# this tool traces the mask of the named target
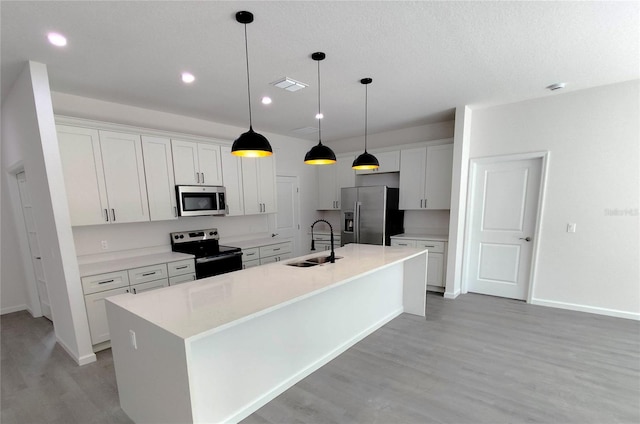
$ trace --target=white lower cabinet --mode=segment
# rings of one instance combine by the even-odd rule
[[[315,251],[310,251],[311,254],[317,251],[331,251],[331,239],[330,234],[314,234],[314,245]],[[334,249],[341,246],[341,239],[340,235],[334,235]]]
[[[81,278],[92,344],[96,351],[109,347],[108,342],[110,338],[105,305],[105,299],[111,296],[129,293],[137,294],[189,281],[195,280],[195,263],[193,258],[131,269],[87,276]]]
[[[242,250],[243,255],[242,258],[243,263],[242,266],[245,269],[257,266],[280,261],[292,258],[292,241],[287,241],[285,242],[278,242],[271,244],[266,244],[254,247],[248,248]]]
[[[446,267],[446,250],[447,242],[439,240],[417,239],[413,239],[402,237],[391,237],[391,246],[415,247],[420,248],[425,248],[429,250],[427,272],[427,283],[428,289],[439,291],[443,291],[445,286],[446,275],[445,271]]]

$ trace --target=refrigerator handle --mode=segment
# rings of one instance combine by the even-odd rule
[[[360,243],[360,210],[361,202],[356,201],[354,205],[355,218],[354,221],[354,233],[355,243]]]

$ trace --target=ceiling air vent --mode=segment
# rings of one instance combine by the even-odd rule
[[[291,92],[294,92],[308,87],[308,84],[303,83],[292,79],[288,77],[284,77],[280,79],[270,83],[272,85],[276,87],[284,89]]]

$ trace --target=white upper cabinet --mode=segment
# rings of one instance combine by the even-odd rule
[[[107,211],[108,207],[99,137],[98,130],[58,125],[57,132],[70,215],[71,223],[74,226],[104,224],[108,223]]]
[[[223,185],[221,160],[220,153],[220,146],[212,144],[179,140],[171,139],[173,158],[175,182],[178,185]]]
[[[319,210],[340,210],[341,187],[351,187],[355,186],[355,172],[352,168],[352,164],[354,159],[353,155],[349,156],[337,157],[337,162],[333,165],[318,166],[318,192],[319,194],[317,208]]]
[[[277,212],[276,197],[275,168],[275,160],[272,156],[257,158],[241,158],[242,168],[244,211],[245,215]]]
[[[99,131],[102,156],[109,208],[112,223],[149,221],[149,216],[146,185],[141,140],[139,135],[105,131]]]
[[[146,186],[140,136],[130,134],[59,125],[57,130],[65,183],[69,205],[72,226],[148,221],[149,217]]]
[[[148,136],[142,135],[142,144],[146,182],[147,187],[150,221],[177,219],[177,212],[175,184],[174,180],[172,156],[171,143],[169,139],[160,137]]]
[[[244,205],[243,186],[242,163],[241,158],[231,154],[231,147],[225,146],[221,146],[221,156],[223,180],[226,191],[226,202],[228,209],[228,216],[244,215],[245,211]]]
[[[368,170],[357,170],[356,175],[379,173],[397,172],[400,171],[400,151],[390,151],[386,152],[372,153],[378,160],[380,166],[376,169]]]
[[[400,179],[399,186],[400,190],[399,209],[404,210],[435,209],[450,209],[452,161],[453,161],[453,143],[445,145],[431,146],[401,150],[400,165]]]

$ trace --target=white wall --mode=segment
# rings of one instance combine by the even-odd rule
[[[454,136],[454,121],[448,121],[446,122],[409,127],[397,130],[371,134],[368,134],[367,141],[369,151],[377,149],[428,141],[450,138]],[[357,152],[361,153],[364,149],[364,126],[363,128],[363,135],[355,137],[326,142],[323,143],[327,145],[337,154],[349,152]]]
[[[96,360],[91,348],[88,324],[85,312],[74,248],[52,107],[46,65],[29,61],[15,82],[2,107],[3,143],[7,144],[6,150],[11,153],[4,160],[13,162],[22,161],[28,180],[44,271],[47,284],[57,342],[80,364]],[[10,267],[20,267],[23,263],[14,263]],[[24,282],[10,281],[9,284],[24,284]],[[13,275],[18,275],[18,271],[13,270]]]
[[[640,80],[572,92],[567,92],[543,98],[474,111],[471,127],[470,158],[536,151],[550,151],[550,161],[539,243],[540,247],[533,296],[534,303],[640,319],[639,227],[640,159]],[[577,223],[577,233],[566,233],[568,222]]]
[[[254,238],[269,237],[272,230],[273,216],[256,215],[239,217],[205,217],[183,218],[176,220],[145,223],[75,227],[73,231],[78,255],[91,255],[116,254],[125,250],[147,248],[169,248],[170,242],[168,234],[171,232],[209,227],[217,227],[220,231],[222,243],[231,243],[238,240]],[[53,92],[52,96],[54,111],[57,115],[63,115],[100,121],[202,136],[231,141],[238,137],[246,129],[164,112],[157,111],[61,93]],[[273,146],[277,175],[299,176],[301,229],[309,227],[316,215],[315,206],[317,194],[316,173],[315,168],[304,164],[303,159],[306,152],[313,146],[315,142],[262,132]],[[301,231],[301,246],[306,246],[310,241],[305,231]],[[107,240],[110,249],[105,252],[101,247],[101,240]]]

